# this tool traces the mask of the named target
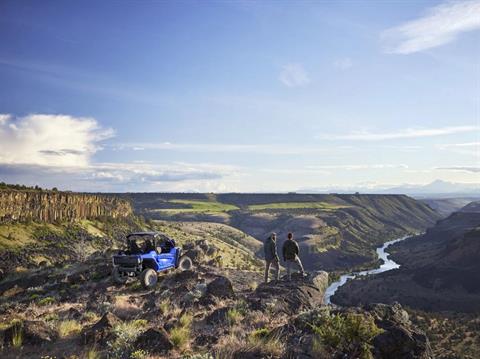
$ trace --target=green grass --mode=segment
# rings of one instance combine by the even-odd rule
[[[186,205],[189,208],[177,208],[157,209],[153,211],[173,213],[191,213],[189,212],[198,213],[213,213],[226,212],[239,209],[238,207],[230,204],[227,204],[215,201],[206,201],[184,200],[170,200],[169,203],[180,204]]]
[[[344,208],[347,206],[338,205],[330,203],[324,202],[280,202],[278,203],[271,203],[252,205],[248,206],[249,209],[253,211],[258,211],[270,209],[319,209],[329,211],[331,211],[342,208]]]

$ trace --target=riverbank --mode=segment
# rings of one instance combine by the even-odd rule
[[[404,240],[411,236],[405,236],[400,238],[399,238],[386,242],[380,247],[376,249],[377,255],[378,260],[383,262],[378,268],[345,274],[340,276],[340,279],[330,284],[325,293],[324,300],[324,304],[336,304],[331,301],[332,297],[340,287],[347,283],[348,280],[356,278],[360,276],[372,275],[382,273],[390,270],[399,268],[400,265],[388,257],[390,254],[385,250],[390,246]]]

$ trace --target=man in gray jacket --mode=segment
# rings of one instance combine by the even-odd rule
[[[272,233],[264,242],[264,252],[266,264],[265,273],[265,283],[268,283],[268,279],[270,266],[272,266],[276,272],[276,280],[279,280],[279,258],[277,253],[276,238],[276,234]]]

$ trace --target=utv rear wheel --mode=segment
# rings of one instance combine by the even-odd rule
[[[118,268],[119,267],[114,267],[112,272],[112,276],[114,283],[119,284],[124,284],[127,282],[128,276],[124,275],[121,274]]]
[[[150,268],[146,268],[141,274],[141,282],[144,288],[146,289],[150,289],[156,286],[158,279],[158,277],[156,271]]]
[[[182,271],[190,270],[193,266],[193,263],[190,257],[183,255],[185,256],[181,256],[179,260],[178,268]]]

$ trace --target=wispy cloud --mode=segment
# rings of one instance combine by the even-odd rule
[[[353,66],[353,62],[349,57],[345,57],[343,58],[337,59],[333,62],[333,66],[338,69],[342,70],[346,70],[352,67]]]
[[[186,152],[220,153],[249,153],[271,155],[295,155],[318,154],[332,152],[336,152],[344,150],[351,150],[352,146],[333,146],[325,147],[301,145],[275,144],[266,145],[262,144],[204,144],[182,143],[161,142],[159,143],[143,143],[126,143],[113,145],[113,149],[118,150],[123,150],[127,149],[135,151],[152,150],[160,150]]]
[[[441,150],[445,150],[464,155],[476,156],[480,161],[480,141],[472,142],[460,143],[440,144],[436,146],[436,147]]]
[[[449,1],[429,9],[423,17],[407,22],[399,26],[384,31],[381,36],[386,45],[385,50],[387,53],[400,54],[409,54],[440,46],[448,43],[454,40],[462,33],[475,30],[480,29],[480,1],[475,0],[471,1]]]
[[[302,65],[298,63],[292,63],[283,66],[281,71],[279,75],[279,80],[285,85],[289,87],[297,87],[306,85],[310,83],[310,79],[306,71]]]
[[[397,139],[419,138],[424,137],[429,137],[449,135],[460,133],[473,132],[480,130],[479,126],[453,126],[449,127],[422,129],[409,128],[392,132],[374,133],[366,131],[355,132],[348,134],[339,134],[341,135],[332,134],[322,135],[317,137],[326,140],[346,140],[369,141],[379,141]]]
[[[239,169],[232,166],[209,164],[174,163],[165,165],[142,163],[98,163],[80,167],[53,166],[30,164],[8,164],[0,163],[0,178],[4,181],[12,183],[38,184],[44,187],[57,187],[67,189],[93,191],[124,191],[129,189],[137,191],[142,190],[174,190],[202,188],[206,189],[214,184],[218,185],[225,177],[233,177],[239,175]]]
[[[476,173],[480,173],[480,167],[470,166],[455,166],[451,167],[438,167],[434,169],[440,170],[444,170],[464,172]]]
[[[407,169],[410,167],[405,164],[358,164],[360,165],[354,164],[349,165],[319,165],[309,166],[306,168],[313,169],[321,169],[344,170],[361,170],[382,169]]]

